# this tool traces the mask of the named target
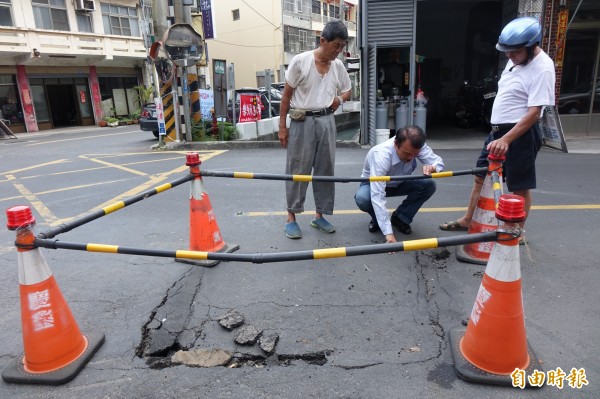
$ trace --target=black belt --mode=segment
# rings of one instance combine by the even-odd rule
[[[497,132],[503,130],[509,130],[513,128],[516,124],[517,123],[513,123],[509,124],[492,124],[491,127],[492,132]]]
[[[316,117],[325,116],[334,113],[334,110],[331,108],[325,108],[327,109],[316,110],[306,111],[306,116],[311,116]]]

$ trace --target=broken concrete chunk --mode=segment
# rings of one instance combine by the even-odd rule
[[[218,349],[212,350],[208,350],[198,349],[200,350],[179,351],[174,354],[171,359],[172,364],[182,364],[193,367],[211,367],[224,366],[229,363],[232,357],[232,353],[227,351]]]
[[[226,315],[222,316],[219,320],[220,325],[230,331],[244,323],[244,318],[242,314],[235,310],[230,310]]]
[[[251,345],[255,343],[258,338],[262,333],[262,331],[251,325],[247,325],[240,328],[234,339],[235,342],[242,345]]]
[[[267,353],[270,354],[274,352],[276,346],[279,339],[279,338],[278,334],[273,333],[266,335],[262,335],[259,340],[259,344],[262,350]]]

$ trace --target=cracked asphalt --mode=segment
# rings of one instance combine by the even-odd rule
[[[82,331],[104,332],[107,341],[76,378],[63,386],[53,387],[0,383],[0,398],[410,398],[551,398],[600,396],[600,365],[597,256],[595,250],[600,213],[597,188],[592,184],[598,156],[583,154],[563,154],[543,149],[538,159],[538,188],[534,193],[534,208],[527,226],[528,246],[520,248],[527,336],[547,371],[559,367],[565,370],[585,368],[589,384],[581,389],[546,386],[537,391],[466,383],[454,371],[447,332],[469,316],[485,268],[456,261],[454,248],[305,261],[258,264],[225,261],[212,268],[195,267],[165,258],[41,249]],[[0,185],[0,201],[5,209],[18,204],[34,204],[38,233],[57,221],[78,216],[103,203],[132,194],[133,187],[154,187],[185,174],[183,152],[151,152],[148,137],[130,127],[38,136],[0,145],[3,179]],[[357,183],[336,184],[336,210],[341,212],[328,218],[337,228],[336,234],[326,235],[309,226],[313,204],[310,184],[305,213],[297,217],[303,232],[302,240],[288,240],[283,233],[285,205],[283,182],[262,180],[203,178],[224,240],[240,244],[239,253],[264,253],[384,243],[383,236],[367,232],[368,216],[357,211],[353,198]],[[187,249],[189,188],[184,184],[58,236],[61,241],[88,242],[154,249]],[[0,230],[0,258],[4,267],[0,296],[2,336],[0,343],[0,369],[22,352],[16,252],[13,231]],[[439,230],[436,225],[459,216],[471,186],[470,176],[437,179],[438,191],[413,221],[413,235],[396,237],[414,239],[453,235]],[[204,170],[282,173],[286,152],[276,148],[201,151]],[[240,345],[233,342],[236,332],[223,329],[218,320],[233,308],[243,315],[246,324],[279,337],[273,354],[267,354],[257,345]],[[177,350],[201,350],[231,351],[233,359],[224,367],[198,368],[171,364],[170,358]],[[448,171],[472,168],[477,150],[440,146],[432,138],[428,144],[445,159]],[[336,176],[359,176],[367,148],[337,148]]]

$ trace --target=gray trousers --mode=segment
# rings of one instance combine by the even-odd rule
[[[297,174],[310,175],[312,171],[314,175],[323,176],[334,176],[336,136],[336,130],[334,114],[318,117],[307,116],[304,121],[291,121],[288,140],[286,167],[286,174]],[[329,215],[333,213],[335,190],[335,182],[312,182],[316,213]],[[308,182],[296,182],[286,181],[286,188],[287,208],[290,213],[303,213]]]

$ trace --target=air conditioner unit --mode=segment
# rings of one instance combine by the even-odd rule
[[[75,0],[75,7],[76,11],[93,11],[96,9],[94,0]]]

